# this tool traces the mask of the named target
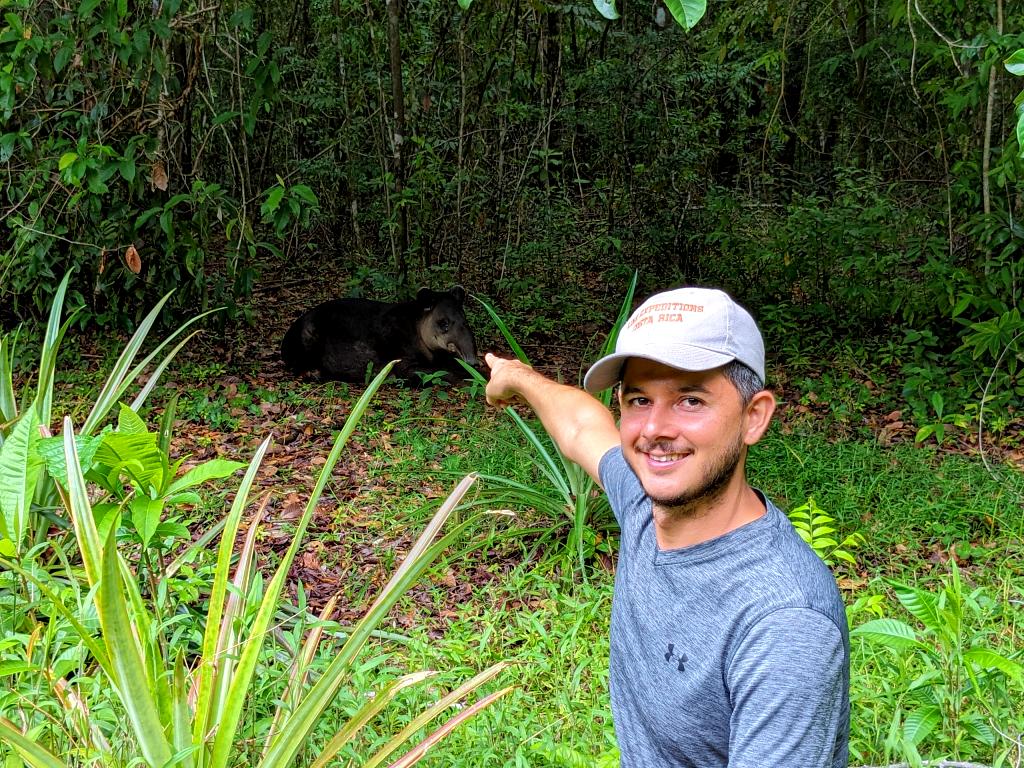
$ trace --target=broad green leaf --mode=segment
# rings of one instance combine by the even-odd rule
[[[902,605],[928,629],[939,634],[943,637],[947,637],[951,629],[939,609],[937,597],[929,592],[897,582],[889,581]]]
[[[66,477],[67,471],[65,458],[63,437],[58,436],[47,438],[41,438],[36,448],[37,452],[44,461],[49,475],[63,483]],[[92,466],[97,451],[103,440],[104,434],[92,436],[76,435],[75,439],[76,447],[83,474],[88,473]]]
[[[58,167],[59,171],[63,171],[74,163],[78,158],[78,154],[71,152],[62,155],[58,163]]]
[[[1024,683],[1024,665],[1008,658],[995,651],[985,648],[970,648],[963,655],[965,662],[977,664],[983,670],[995,669],[1005,674],[1019,684]]]
[[[185,475],[171,483],[167,494],[175,494],[203,483],[212,479],[221,479],[229,476],[246,465],[240,462],[223,459],[214,459],[189,470]]]
[[[974,738],[984,744],[990,747],[995,745],[997,735],[989,723],[981,716],[968,714],[960,717],[958,722],[960,727]]]
[[[1004,67],[1012,74],[1018,76],[1024,76],[1024,49],[1019,49],[1004,60]]]
[[[457,0],[458,4],[464,11],[468,10],[471,4],[472,0]]]
[[[10,540],[20,550],[29,525],[29,512],[43,464],[35,449],[40,439],[39,430],[40,422],[35,408],[29,408],[22,416],[0,448],[0,535]]]
[[[706,0],[665,0],[665,5],[673,16],[679,25],[688,30],[692,29],[706,13]]]
[[[1018,143],[1019,152],[1022,157],[1024,157],[1024,112],[1018,115],[1018,120],[1016,128],[1016,136]]]
[[[280,204],[285,192],[284,188],[280,186],[274,186],[267,195],[267,199],[261,207],[261,212],[268,213],[276,211]]]
[[[148,547],[152,538],[160,523],[161,514],[163,510],[163,499],[159,498],[155,499],[142,495],[137,495],[130,501],[130,506],[132,522],[140,538],[143,547]]]
[[[870,620],[850,631],[850,637],[862,637],[870,642],[900,651],[912,648],[926,648],[926,646],[918,640],[914,631],[910,626],[898,620],[887,618]]]
[[[903,736],[910,743],[916,746],[933,731],[941,721],[942,717],[940,709],[936,706],[926,706],[911,712],[907,716],[903,725]]]
[[[619,19],[619,14],[616,9],[614,0],[593,0],[593,4],[597,11],[605,18],[611,20]]]
[[[147,493],[151,487],[158,489],[163,486],[163,458],[157,445],[158,435],[154,433],[132,434],[123,434],[116,432],[110,432],[106,434],[94,457],[96,463],[105,465],[120,473],[127,474],[134,486]]]
[[[121,403],[119,409],[117,424],[117,432],[121,434],[136,435],[148,434],[148,429],[145,423],[138,414],[125,404]]]

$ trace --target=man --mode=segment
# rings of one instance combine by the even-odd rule
[[[653,296],[636,310],[621,331],[614,353],[596,362],[585,375],[584,391],[552,381],[519,362],[486,355],[492,373],[486,391],[488,402],[501,406],[518,399],[530,404],[562,452],[589,473],[606,491],[622,531],[611,622],[610,688],[613,716],[624,768],[694,767],[835,768],[847,765],[849,652],[845,615],[834,577],[776,506],[746,483],[746,451],[763,436],[775,409],[774,396],[764,388],[764,346],[754,319],[723,291],[684,287]],[[610,411],[590,394],[618,384],[619,427]]]

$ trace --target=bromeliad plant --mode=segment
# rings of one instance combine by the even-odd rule
[[[38,460],[38,444],[41,439],[40,428],[50,428],[53,408],[53,392],[58,351],[62,340],[74,317],[74,312],[62,324],[61,319],[70,273],[61,282],[54,299],[42,344],[35,388],[27,383],[19,398],[14,388],[18,334],[14,333],[0,337],[0,556],[19,558],[43,539],[53,520],[49,514],[56,502],[53,487],[46,479],[42,461]],[[155,365],[128,408],[136,412],[142,407],[168,365],[178,352],[198,331],[182,336],[188,328],[210,313],[200,315],[182,325],[139,362],[135,362],[153,325],[171,294],[167,293],[147,314],[115,363],[79,431],[80,439],[94,435],[129,388],[172,342],[181,338]]]
[[[62,441],[66,479],[57,486],[62,505],[71,516],[78,559],[93,600],[83,606],[94,621],[65,605],[51,580],[12,561],[0,559],[0,565],[20,575],[47,601],[50,612],[75,634],[95,662],[96,672],[112,689],[112,697],[123,710],[123,731],[108,734],[88,723],[87,708],[74,680],[48,681],[76,727],[50,730],[27,710],[19,714],[23,727],[0,718],[0,738],[33,768],[58,768],[98,759],[103,765],[146,765],[155,768],[226,768],[249,762],[261,768],[293,766],[300,752],[309,749],[312,730],[352,672],[361,648],[398,599],[455,538],[475,521],[467,519],[435,542],[446,520],[476,478],[471,475],[463,480],[433,518],[389,582],[313,683],[308,671],[323,634],[316,626],[295,658],[290,677],[280,685],[278,712],[260,736],[261,748],[251,747],[252,726],[243,717],[256,689],[258,664],[280,604],[286,577],[322,493],[349,437],[389,370],[390,365],[380,373],[353,408],[322,469],[288,549],[266,585],[253,566],[260,521],[268,501],[265,497],[249,523],[240,548],[236,546],[261,462],[270,444],[264,440],[247,468],[223,526],[204,627],[195,655],[166,637],[172,620],[163,620],[151,597],[144,595],[117,539],[122,514],[135,515],[131,505],[119,505],[100,518],[114,517],[101,529],[86,481],[106,459],[100,446],[91,457],[82,455],[91,444],[76,433],[69,417],[64,420]],[[361,728],[403,689],[429,679],[435,673],[421,672],[402,677],[371,696],[337,731],[310,764],[323,767],[357,736]],[[499,662],[449,693],[416,717],[363,764],[379,766],[421,728],[505,668]],[[465,708],[390,765],[412,766],[438,739],[509,691],[506,687]],[[130,482],[171,492],[162,481],[148,482],[133,476]],[[139,426],[122,411],[131,429]],[[133,474],[125,465],[119,474]]]
[[[852,629],[851,636],[894,653],[900,669],[910,678],[895,708],[889,747],[902,751],[911,764],[921,764],[920,748],[927,739],[935,744],[935,751],[957,759],[969,757],[980,748],[995,756],[995,764],[1003,766],[1018,749],[1015,726],[1006,723],[1019,715],[1019,703],[1024,695],[1024,670],[1019,649],[1009,657],[990,647],[974,629],[969,619],[981,617],[986,597],[981,589],[966,593],[957,564],[952,560],[950,572],[942,581],[940,589],[934,593],[893,580],[886,580],[902,606],[920,623],[919,629],[895,618],[877,618]]]
[[[506,407],[505,411],[517,426],[532,450],[532,462],[542,476],[548,480],[550,487],[542,489],[511,479],[494,476],[485,476],[489,483],[505,490],[514,503],[550,512],[555,519],[567,516],[569,521],[568,552],[574,554],[582,574],[587,559],[600,545],[601,535],[594,527],[596,520],[608,521],[612,515],[607,500],[594,481],[582,468],[568,459],[544,436],[539,435],[512,407]],[[620,328],[628,316],[632,303],[638,276],[634,273],[615,322],[598,356],[613,353]],[[519,360],[529,366],[530,361],[510,330],[492,306],[477,297]],[[486,385],[486,380],[479,372],[468,366],[464,366],[479,384]],[[601,393],[600,399],[606,406],[610,405],[612,394],[610,390]]]

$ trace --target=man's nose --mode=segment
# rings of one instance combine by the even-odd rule
[[[644,438],[651,441],[661,439],[674,439],[678,434],[670,405],[653,404],[648,411],[642,427],[642,434]]]

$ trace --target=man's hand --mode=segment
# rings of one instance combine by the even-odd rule
[[[504,407],[515,401],[526,403],[533,409],[558,447],[566,457],[577,463],[599,484],[599,460],[609,448],[619,444],[618,430],[611,412],[599,401],[581,389],[562,384],[548,378],[516,359],[506,359],[488,353],[483,357],[490,370],[490,378],[485,391],[487,402],[495,406]]]
[[[488,352],[483,358],[490,369],[490,378],[485,391],[487,403],[497,407],[504,407],[510,405],[514,400],[521,399],[519,390],[516,385],[517,378],[525,371],[533,372],[533,369],[516,359],[502,358]]]

